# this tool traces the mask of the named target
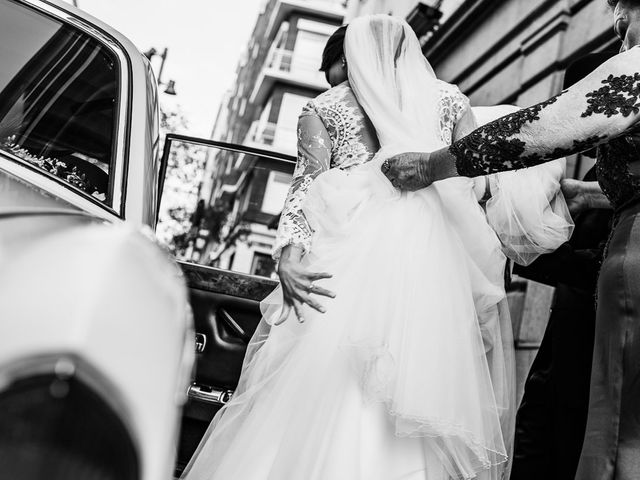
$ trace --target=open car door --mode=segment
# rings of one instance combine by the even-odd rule
[[[176,470],[177,477],[187,464],[215,413],[231,398],[238,382],[246,347],[261,318],[259,304],[277,285],[274,261],[270,258],[278,222],[295,165],[295,157],[249,147],[171,134],[166,137],[161,165],[159,215],[156,232],[157,238],[172,251],[182,268],[190,290],[190,300],[194,317],[197,359],[194,380],[189,390],[189,400],[184,410]]]

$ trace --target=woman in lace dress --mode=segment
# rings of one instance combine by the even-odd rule
[[[397,480],[500,479],[505,475],[514,413],[512,342],[503,281],[505,258],[498,238],[485,219],[470,179],[455,179],[417,193],[402,194],[380,173],[380,164],[388,156],[410,146],[427,148],[446,145],[476,124],[467,99],[455,86],[437,80],[421,53],[418,40],[406,22],[384,15],[356,19],[346,30],[343,56],[339,32],[326,49],[324,68],[333,87],[310,102],[300,116],[298,128],[298,163],[279,227],[275,255],[280,261],[281,285],[262,304],[264,317],[250,343],[235,398],[218,413],[185,472],[186,479]],[[547,196],[558,190],[557,180],[531,194],[550,212]],[[550,249],[565,241],[570,230],[556,222],[549,230],[565,228]]]

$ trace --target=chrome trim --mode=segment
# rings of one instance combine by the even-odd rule
[[[80,216],[94,219],[95,217],[84,211],[71,209],[48,207],[50,208],[36,207],[0,207],[0,219],[12,217],[35,216],[54,216],[58,215],[71,216]]]
[[[204,352],[207,342],[207,338],[205,334],[200,333],[196,333],[195,336],[195,351],[198,355]]]
[[[220,308],[219,311],[222,316],[226,324],[239,336],[248,340],[250,339],[251,335],[248,335],[243,328],[239,325],[228,311],[224,308]]]
[[[57,197],[71,205],[75,206],[94,216],[112,221],[120,220],[117,212],[96,200],[92,200],[85,194],[80,196],[72,186],[66,186],[62,184],[62,180],[58,181],[50,177],[48,173],[30,165],[5,151],[0,150],[0,169],[28,184],[41,190],[51,196]]]
[[[189,398],[189,399],[218,406],[227,404],[231,399],[234,393],[232,390],[223,390],[199,385],[194,383],[195,384],[190,385],[187,393]]]
[[[175,141],[197,144],[198,145],[216,147],[223,150],[227,150],[259,156],[275,160],[282,160],[294,164],[296,163],[296,156],[272,150],[252,147],[247,145],[224,142],[198,137],[181,134],[171,133],[166,135],[165,142],[169,140],[173,143]]]
[[[23,4],[33,9],[70,25],[97,40],[110,49],[118,61],[118,71],[120,79],[118,87],[118,109],[114,155],[113,176],[113,181],[110,177],[110,185],[113,185],[112,200],[112,206],[103,206],[116,212],[119,217],[124,218],[123,191],[125,187],[125,165],[128,161],[127,139],[130,128],[130,113],[132,106],[131,92],[132,88],[132,74],[131,61],[123,46],[106,32],[92,25],[86,20],[67,11],[53,4],[38,0],[20,0],[16,3]],[[85,192],[81,192],[85,196],[89,197]]]

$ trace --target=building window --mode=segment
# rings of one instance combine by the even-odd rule
[[[269,254],[259,252],[255,252],[254,255],[251,268],[251,274],[254,275],[270,278],[275,275],[275,262]]]
[[[303,108],[311,98],[307,96],[297,95],[286,91],[283,95],[274,134],[273,145],[285,151],[291,152],[295,152],[297,141],[297,135],[296,131],[298,118]]]
[[[337,25],[324,23],[312,20],[306,19],[299,19],[297,23],[297,29],[316,33],[321,34],[326,37],[328,37],[335,32],[336,29],[339,28]]]
[[[269,174],[261,208],[262,212],[273,215],[277,215],[282,211],[284,203],[292,178],[290,174],[282,172],[272,171]]]
[[[300,30],[297,34],[295,43],[290,62],[290,71],[294,73],[315,79],[319,81],[324,81],[324,75],[319,69],[323,51],[329,36],[322,34],[308,31]]]

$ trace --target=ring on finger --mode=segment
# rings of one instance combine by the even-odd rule
[[[316,288],[315,283],[312,282],[307,288],[308,291],[311,292]]]

